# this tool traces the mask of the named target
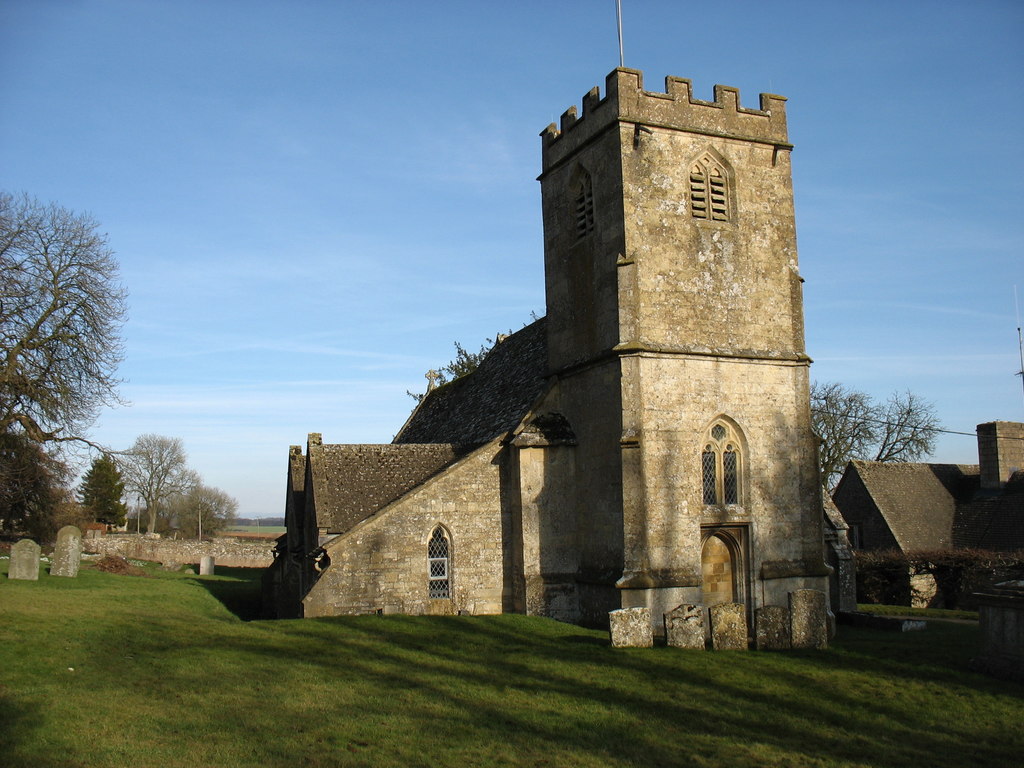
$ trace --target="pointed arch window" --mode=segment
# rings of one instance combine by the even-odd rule
[[[734,428],[724,422],[716,422],[710,429],[705,437],[704,446],[701,456],[701,470],[703,503],[707,506],[726,506],[740,504],[741,482],[741,461],[740,442]]]
[[[587,171],[581,168],[577,172],[573,187],[574,217],[577,239],[581,239],[587,236],[594,228],[594,206],[592,182],[590,175]]]
[[[450,599],[451,594],[450,585],[450,544],[449,539],[442,527],[438,526],[433,532],[427,545],[428,563],[428,596],[432,599]]]
[[[709,155],[705,155],[693,164],[690,171],[690,200],[692,216],[697,219],[716,221],[730,221],[729,181],[724,167]]]

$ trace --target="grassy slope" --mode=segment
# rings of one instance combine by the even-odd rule
[[[163,573],[147,579],[83,571],[76,580],[44,577],[37,583],[0,580],[0,762],[8,766],[160,766],[418,766],[423,765],[560,766],[1007,766],[1018,760],[1024,745],[1019,726],[1024,688],[966,672],[965,665],[977,642],[976,627],[935,623],[925,632],[902,635],[844,629],[837,643],[827,652],[709,653],[660,648],[612,651],[602,633],[521,615],[480,618],[361,617],[273,622],[242,622],[221,600],[244,615],[253,583],[229,575],[205,578]]]

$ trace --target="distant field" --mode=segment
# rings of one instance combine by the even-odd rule
[[[605,633],[525,616],[469,617],[372,616],[284,621],[244,621],[258,615],[258,571],[220,569],[214,578],[165,572],[145,565],[149,578],[109,575],[85,568],[75,580],[44,576],[37,582],[10,581],[0,559],[0,761],[6,768],[332,766],[528,766],[588,768],[659,766],[814,768],[950,768],[1019,766],[1024,740],[1020,726],[1024,688],[967,671],[978,640],[977,626],[936,621],[924,631],[903,634],[846,628],[828,651],[719,653],[662,648],[612,650]]]
[[[286,532],[285,526],[251,525],[245,525],[241,526],[230,526],[225,529],[225,532],[232,532],[260,534],[281,534]]]

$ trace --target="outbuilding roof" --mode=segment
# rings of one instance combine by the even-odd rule
[[[307,493],[311,492],[316,511],[316,526],[331,533],[342,533],[436,474],[467,452],[458,446],[450,444],[378,445],[370,444],[336,445],[310,445],[308,453],[309,481]]]
[[[953,529],[953,538],[955,547],[1009,551],[1024,550],[1024,472],[1017,471],[1002,490],[992,493],[982,491],[970,502],[959,505]]]
[[[968,498],[977,485],[978,465],[929,464],[925,463],[883,463],[857,460],[851,462],[847,470],[856,472],[901,549],[906,552],[947,548],[953,545],[952,533],[957,501]]]

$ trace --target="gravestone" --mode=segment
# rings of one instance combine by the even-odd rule
[[[82,551],[82,533],[78,528],[72,525],[62,527],[57,535],[57,540],[50,571],[50,576],[76,577],[79,570]]]
[[[823,590],[801,589],[790,592],[791,634],[792,647],[798,649],[816,648],[823,649],[827,647],[828,632],[827,611],[826,606],[827,598]]]
[[[711,606],[710,613],[712,648],[716,650],[747,650],[748,646],[746,607],[739,603],[722,603]]]
[[[38,580],[39,576],[40,554],[40,545],[29,539],[21,539],[12,546],[9,571],[8,575],[9,579],[24,580]]]
[[[651,624],[649,608],[644,607],[637,607],[614,610],[609,613],[611,643],[612,647],[653,647],[653,630]]]
[[[755,616],[756,629],[755,634],[755,647],[759,650],[782,650],[791,648],[791,621],[789,609],[784,606],[768,605],[757,609]]]
[[[215,567],[215,560],[213,556],[206,555],[202,557],[200,561],[200,566],[199,575],[214,575]]]
[[[698,604],[683,604],[664,614],[665,629],[667,645],[671,647],[698,649],[704,650],[705,646],[705,636],[703,616],[703,606]]]

